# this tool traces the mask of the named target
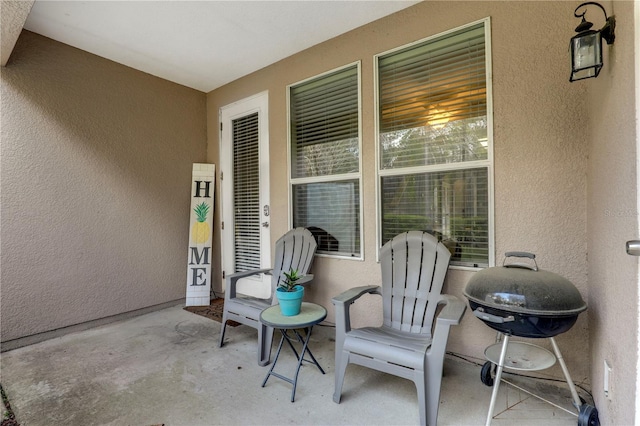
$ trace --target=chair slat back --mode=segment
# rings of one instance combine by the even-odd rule
[[[284,273],[293,269],[298,271],[299,275],[307,275],[312,265],[317,246],[316,241],[310,231],[302,227],[299,227],[291,230],[278,239],[275,245],[275,252],[274,265],[272,273],[272,292],[274,292],[281,281],[285,279]]]
[[[381,257],[383,308],[383,320],[385,325],[402,331],[415,333],[430,334],[437,305],[436,301],[441,293],[451,255],[448,249],[432,235],[421,231],[410,231],[398,235],[384,245],[381,250]]]

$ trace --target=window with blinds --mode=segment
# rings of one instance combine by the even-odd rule
[[[485,20],[376,57],[378,93],[378,166],[380,209],[380,243],[383,244],[397,234],[409,230],[426,230],[441,239],[452,252],[452,264],[467,266],[488,266],[490,254],[489,221],[490,184],[492,163],[489,153],[491,135],[488,111],[488,79],[489,59],[487,38],[489,21]]]
[[[290,160],[293,226],[307,227],[318,240],[318,253],[350,257],[360,257],[361,250],[360,219],[360,100],[359,75],[360,63],[351,65],[291,86],[288,91],[289,100],[290,140]]]
[[[258,112],[232,121],[233,157],[233,175],[235,256],[235,271],[238,272],[256,269],[260,269],[260,214],[259,179],[259,131]]]

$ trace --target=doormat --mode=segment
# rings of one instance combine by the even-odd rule
[[[214,320],[221,323],[222,321],[224,305],[224,298],[217,298],[213,299],[212,298],[209,306],[188,306],[183,308],[183,309],[195,314]],[[241,324],[237,322],[232,320],[227,321],[227,325],[234,327]]]

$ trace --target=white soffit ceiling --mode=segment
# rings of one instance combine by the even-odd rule
[[[28,30],[97,55],[162,78],[202,91],[207,92],[305,49],[419,2],[400,0],[372,1],[363,0],[303,1],[69,1],[36,0],[24,26]]]

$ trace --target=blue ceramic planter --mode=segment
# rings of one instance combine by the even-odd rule
[[[301,285],[297,285],[294,291],[290,292],[283,291],[280,287],[277,288],[276,295],[279,301],[281,312],[283,316],[291,316],[298,315],[300,312],[302,300],[304,293],[304,289]]]

